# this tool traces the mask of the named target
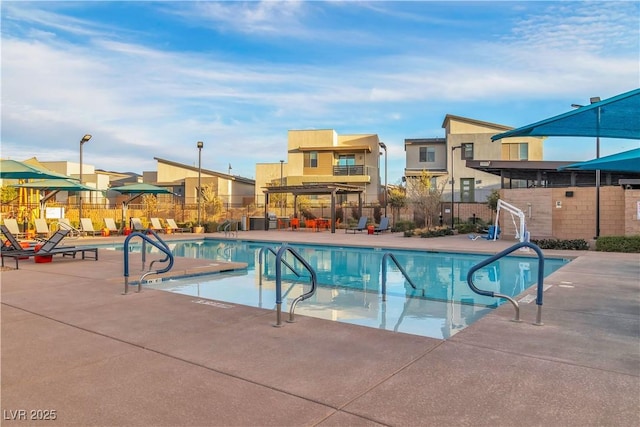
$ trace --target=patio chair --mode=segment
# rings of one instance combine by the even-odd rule
[[[146,231],[146,229],[143,225],[140,219],[141,218],[134,217],[130,218],[131,223],[131,227],[133,231],[138,231],[142,232]]]
[[[38,218],[34,220],[34,221],[36,232],[35,230],[36,235],[34,236],[37,238],[49,238],[51,234],[46,219],[42,218]]]
[[[113,218],[104,218],[104,221],[106,229],[108,230],[110,234],[118,234],[121,232],[120,231],[116,226],[115,222]]]
[[[184,228],[178,227],[174,219],[173,218],[169,218],[165,220],[170,230],[175,233],[176,232],[182,232],[189,231],[189,228]]]
[[[5,251],[1,253],[1,266],[4,267],[4,258],[14,258],[16,269],[19,269],[19,260],[32,257],[53,257],[53,255],[61,254],[64,257],[71,256],[75,259],[77,253],[81,253],[84,260],[87,253],[93,253],[93,259],[98,261],[98,247],[92,247],[58,246],[60,242],[64,239],[70,230],[58,230],[48,239],[42,243],[40,243],[33,248],[26,249],[18,251]]]
[[[7,218],[5,219],[4,220],[4,224],[9,231],[17,238],[24,237],[26,237],[26,230],[25,232],[21,232],[18,225],[17,220],[14,218]]]
[[[83,234],[88,235],[96,236],[97,235],[101,235],[101,230],[95,230],[93,226],[93,224],[90,218],[81,218],[80,221],[80,229]]]
[[[389,221],[388,217],[382,217],[379,226],[374,229],[374,234],[379,234],[385,231],[389,230]]]
[[[15,236],[3,223],[0,227],[0,232],[5,236],[6,240],[2,245],[1,250],[4,251],[11,251],[9,250],[21,251],[29,248],[34,246],[37,242],[20,242]]]
[[[159,218],[150,218],[151,224],[150,229],[157,232],[165,232],[165,228],[162,225]]]
[[[361,232],[366,229],[368,220],[368,216],[361,216],[358,223],[355,227],[346,228],[344,233],[351,231],[355,234],[356,231]]]
[[[76,228],[72,226],[68,218],[59,218],[57,223],[58,227],[58,229],[64,229],[69,230],[69,235],[68,233],[67,238],[77,238],[81,237],[81,231]]]

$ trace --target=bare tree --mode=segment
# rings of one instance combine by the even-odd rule
[[[425,227],[430,228],[433,226],[434,218],[438,215],[443,193],[446,185],[446,181],[442,181],[438,187],[437,181],[434,176],[423,170],[419,177],[411,178],[407,178],[407,198],[409,202],[414,208],[414,212],[418,213],[424,217]]]

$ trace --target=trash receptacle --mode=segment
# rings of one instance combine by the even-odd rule
[[[368,234],[373,235],[375,230],[375,227],[372,225],[368,225],[367,228]]]

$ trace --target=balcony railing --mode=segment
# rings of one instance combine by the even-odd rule
[[[347,176],[364,175],[364,165],[350,165],[346,166],[333,166],[333,176]]]

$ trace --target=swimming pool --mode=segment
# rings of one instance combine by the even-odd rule
[[[297,305],[295,314],[437,338],[448,338],[466,327],[505,301],[478,295],[471,291],[466,281],[467,272],[472,266],[485,259],[487,255],[417,251],[394,249],[290,244],[315,269],[318,279],[318,289],[313,297]],[[151,288],[188,295],[205,300],[213,300],[271,309],[275,308],[275,256],[267,251],[263,264],[263,275],[259,274],[260,252],[265,246],[278,250],[280,244],[272,242],[216,240],[205,240],[172,242],[168,244],[175,256],[247,263],[246,270],[165,281],[144,286]],[[538,263],[537,258],[522,256],[508,256],[476,272],[474,279],[478,288],[515,297],[536,283]],[[309,289],[309,275],[295,258],[287,255],[286,259],[301,276],[283,267],[283,311],[287,310],[293,299]],[[380,294],[383,254],[392,252],[417,287],[413,289],[396,266],[389,262],[387,273],[387,300],[383,301]],[[545,258],[545,277],[565,264],[569,260]],[[142,248],[140,243],[128,246],[130,251],[139,252]],[[158,250],[147,245],[150,251]],[[113,249],[123,250],[121,245]]]

